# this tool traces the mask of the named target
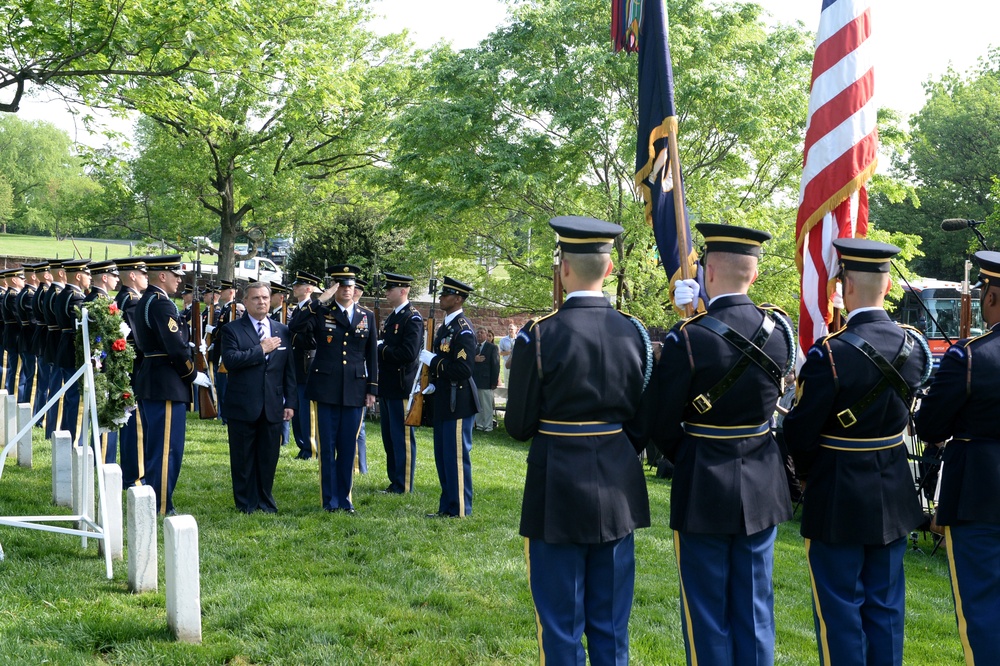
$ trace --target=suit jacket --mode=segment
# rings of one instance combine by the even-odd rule
[[[938,524],[953,525],[966,521],[1000,524],[1000,495],[996,492],[1000,482],[1000,433],[997,428],[997,415],[1000,411],[1000,324],[994,324],[988,332],[976,338],[959,341],[944,354],[937,372],[916,416],[917,434],[925,441],[935,443],[951,440],[944,449],[940,494],[937,506]]]
[[[796,462],[796,473],[807,482],[804,496],[801,533],[805,537],[829,543],[883,545],[906,535],[924,519],[908,462],[906,445],[864,451],[831,449],[820,445],[820,435],[854,439],[874,439],[896,436],[907,428],[910,408],[891,387],[884,390],[875,402],[858,414],[855,407],[884,377],[864,353],[838,337],[845,331],[861,337],[891,363],[903,346],[906,331],[891,321],[884,309],[857,313],[842,330],[819,341],[810,350],[798,377],[798,401],[784,420],[785,441]],[[899,372],[911,389],[917,389],[929,360],[918,342]],[[850,408],[858,422],[846,428],[836,415]]]
[[[422,317],[412,304],[407,304],[398,312],[393,312],[386,318],[381,335],[382,343],[378,348],[379,364],[379,382],[380,396],[390,399],[407,399],[412,388],[415,376],[419,368],[419,353],[424,345],[424,327]]]
[[[366,394],[378,395],[377,333],[372,313],[355,305],[351,322],[333,301],[329,306],[314,300],[304,308],[297,311],[289,327],[296,339],[301,335],[305,344],[315,346],[316,352],[309,369],[306,392],[310,400],[331,404],[352,407],[364,407]]]
[[[190,354],[187,330],[180,322],[179,313],[175,305],[161,288],[150,285],[138,302],[133,313],[133,330],[137,349],[143,353],[143,359],[134,381],[135,392],[137,400],[171,401],[189,403],[192,398],[190,388],[196,373]]]
[[[429,366],[430,383],[436,387],[432,396],[433,404],[433,418],[435,423],[466,418],[479,412],[478,397],[476,393],[476,384],[472,379],[476,342],[476,337],[471,323],[464,313],[460,313],[447,324],[441,324],[435,336],[433,351],[436,355]]]
[[[485,357],[484,361],[474,363],[473,379],[479,389],[495,389],[499,382],[500,363],[499,350],[495,344],[487,340],[482,346],[482,352],[479,351],[480,347],[478,343],[476,349],[476,356],[481,355]]]
[[[268,422],[275,423],[283,420],[283,409],[298,409],[291,344],[291,336],[286,325],[270,320],[270,335],[281,339],[281,344],[265,358],[256,327],[256,322],[247,313],[240,318],[223,328],[221,337],[222,359],[229,371],[230,376],[226,396],[226,418],[255,422],[262,414]]]
[[[646,349],[641,334],[629,318],[613,309],[604,297],[573,297],[554,313],[526,324],[516,338],[510,376],[505,426],[510,436],[523,441],[533,437],[528,456],[519,534],[553,543],[600,543],[622,538],[637,528],[650,526],[649,505],[643,468],[629,433],[639,414],[645,369]],[[585,436],[556,436],[538,432],[542,420],[576,423],[596,421],[629,425],[623,432]]]
[[[771,432],[738,439],[716,439],[689,434],[682,425],[686,422],[715,427],[756,426],[771,421],[781,388],[753,362],[734,383],[705,413],[699,413],[692,401],[718,384],[744,355],[696,316],[676,325],[665,338],[661,358],[654,373],[655,388],[647,394],[649,401],[644,408],[654,426],[649,430],[653,441],[675,465],[671,490],[671,526],[674,530],[705,534],[753,534],[790,518],[792,510],[781,454]],[[718,299],[708,307],[707,315],[716,319],[751,340],[764,321],[765,312],[744,295],[730,295]],[[779,324],[771,333],[761,349],[780,368],[786,366],[792,342]]]

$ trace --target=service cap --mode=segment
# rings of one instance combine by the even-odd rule
[[[558,235],[558,243],[563,252],[568,253],[586,254],[597,253],[610,253],[612,249],[615,238],[625,230],[619,225],[590,217],[574,216],[560,216],[549,220],[550,225]]]
[[[443,278],[443,286],[441,291],[441,295],[460,295],[466,298],[474,289],[474,288],[456,279],[446,276]]]
[[[411,284],[414,278],[410,276],[386,272],[383,273],[384,279],[384,283],[386,290],[398,287],[409,287]]]
[[[722,252],[760,257],[763,243],[770,240],[772,236],[768,232],[726,224],[704,223],[698,223],[695,228],[704,236],[706,253],[717,252]]]
[[[842,238],[831,241],[840,254],[840,264],[843,270],[874,273],[889,273],[891,260],[901,249],[890,244],[861,238]]]

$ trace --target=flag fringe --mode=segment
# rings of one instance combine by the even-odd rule
[[[644,214],[647,223],[651,228],[653,224],[652,215],[652,198],[649,186],[645,184],[645,180],[652,172],[657,156],[655,149],[655,141],[668,137],[672,133],[676,133],[678,129],[678,121],[677,116],[671,116],[664,119],[662,123],[650,132],[647,161],[634,176],[634,182],[639,189],[645,203]]]

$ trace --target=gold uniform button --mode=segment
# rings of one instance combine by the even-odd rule
[[[347,364],[347,360],[345,359],[343,362],[344,366],[345,365]]]

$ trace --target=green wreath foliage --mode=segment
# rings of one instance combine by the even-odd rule
[[[134,349],[126,343],[127,328],[122,313],[113,300],[106,296],[87,303],[91,359],[94,370],[94,385],[99,426],[114,431],[122,427],[129,418],[139,418],[135,413],[136,400],[131,388],[131,375],[135,353]],[[84,363],[83,337],[76,335],[76,354],[78,367]],[[82,317],[81,310],[77,307],[77,318]]]

